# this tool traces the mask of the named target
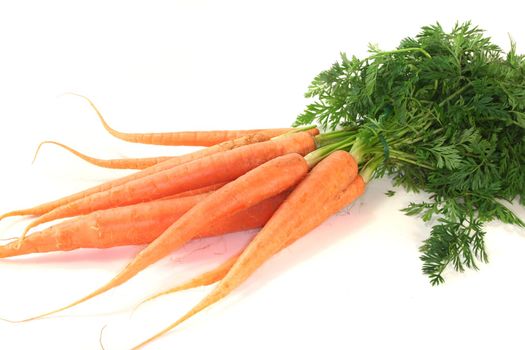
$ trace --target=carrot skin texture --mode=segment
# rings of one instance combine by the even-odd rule
[[[168,199],[184,197],[192,196],[205,193],[212,192],[220,188],[226,184],[228,182],[223,182],[221,183],[214,184],[212,185],[206,186],[191,190],[183,192],[173,195],[161,198],[162,199]]]
[[[344,206],[340,201],[330,201],[331,199],[344,198],[347,203],[363,192],[364,184],[357,174],[357,165],[355,161],[348,153],[341,151],[336,151],[314,167],[308,175],[291,193],[263,228],[248,245],[216,287],[193,308],[175,322],[160,332],[132,349],[138,349],[165,334],[192,316],[218,301],[228,294],[242,283],[266,261],[284,247],[288,242],[296,240],[315,228]],[[357,186],[352,185],[357,177]]]
[[[218,190],[195,206],[171,226],[158,238],[147,247],[129,264],[130,269],[136,265],[141,270],[145,267],[157,261],[182,245],[199,233],[202,228],[223,217],[227,217],[252,206],[264,200],[284,191],[293,186],[307,174],[308,167],[303,157],[296,153],[292,153],[272,159]],[[174,233],[182,233],[180,235]]]
[[[118,286],[125,282],[152,264],[163,258],[171,252],[179,248],[200,233],[202,229],[217,220],[239,212],[276,195],[292,187],[308,174],[308,164],[302,156],[296,153],[290,153],[285,155],[274,158],[250,171],[224,186],[193,207],[136,256],[121,272],[108,283],[85,297],[57,310],[23,320],[28,321],[47,316],[70,308]]]
[[[68,220],[27,236],[19,246],[17,241],[0,247],[0,258],[4,258],[36,253],[40,253],[56,251],[69,251],[82,248],[109,248],[119,246],[149,244],[192,207],[210,195],[212,193],[203,193],[198,195],[165,199],[93,212],[87,215]],[[232,215],[215,221],[201,231],[197,237],[207,237],[219,235],[262,227],[269,219],[286,197],[287,193],[282,193]]]
[[[170,132],[172,133],[148,133],[142,134],[126,133],[116,132],[119,134],[111,134],[121,139],[129,142],[158,145],[179,146],[212,146],[222,142],[257,133],[272,138],[295,130],[292,128],[276,128],[274,129],[262,129],[240,130],[224,130],[202,131]],[[312,129],[309,133],[315,136],[320,132],[316,129]]]
[[[242,252],[238,253],[233,255],[218,266],[176,286],[156,294],[142,301],[140,304],[150,301],[164,295],[201,286],[205,286],[210,285],[219,281],[224,277],[235,263]],[[333,208],[342,208],[347,205],[364,192],[365,184],[361,176],[358,175],[347,189],[339,195],[329,201],[328,207]],[[279,251],[284,249],[296,241],[300,237],[292,236],[290,238]]]
[[[29,229],[43,223],[62,218],[85,214],[98,210],[133,204],[140,202],[153,200],[163,197],[219,183],[231,181],[262,164],[283,154],[294,153],[305,155],[316,148],[312,136],[306,133],[298,133],[282,139],[266,141],[219,153],[168,169],[137,180],[133,180],[122,185],[114,187],[109,190],[91,195],[53,210],[36,219],[26,227],[21,239],[24,238]]]
[[[143,244],[149,240],[151,241],[180,216],[209,194],[204,194],[173,199],[163,199],[156,201],[98,211],[84,216],[76,217],[27,236],[19,245],[14,241],[0,248],[0,254],[2,258],[33,253],[40,253],[54,251],[68,251],[80,248],[106,248],[123,245],[134,245]]]
[[[172,158],[166,161],[140,171],[133,174],[110,181],[104,183],[62,198],[55,200],[30,208],[22,209],[13,211],[0,215],[0,220],[7,217],[23,215],[42,215],[52,210],[77,200],[99,192],[105,191],[117,186],[124,184],[133,180],[139,179],[189,162],[215,154],[238,148],[252,144],[270,140],[266,135],[255,134],[230,141],[184,155]]]

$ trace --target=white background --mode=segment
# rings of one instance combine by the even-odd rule
[[[2,167],[0,174],[0,212],[34,205],[126,173],[95,168],[52,146],[44,147],[36,162],[31,166],[32,155],[39,141],[50,139],[61,141],[92,155],[109,158],[181,153],[189,150],[136,145],[113,139],[105,132],[84,100],[61,94],[72,91],[90,96],[115,128],[125,131],[159,131],[193,129],[288,127],[306,104],[303,94],[312,78],[336,60],[341,50],[363,56],[368,42],[378,43],[383,49],[393,49],[402,37],[416,34],[421,26],[439,21],[445,26],[468,19],[486,29],[497,43],[508,49],[508,32],[517,40],[520,53],[525,51],[523,16],[515,1],[354,2],[350,1],[289,2],[279,1],[148,1],[47,1],[0,2],[0,143]],[[487,243],[491,261],[477,272],[447,273],[447,284],[432,288],[420,271],[418,247],[430,229],[415,218],[406,217],[397,210],[420,197],[400,191],[391,199],[382,194],[391,187],[387,179],[370,184],[366,194],[344,213],[334,217],[299,242],[272,259],[231,296],[148,347],[152,349],[258,349],[283,348],[370,349],[396,348],[411,349],[524,349],[523,318],[525,311],[525,231],[497,223],[488,226]],[[97,349],[100,329],[107,324],[103,338],[106,349],[126,349],[175,320],[210,290],[205,287],[160,299],[130,314],[133,307],[141,298],[179,282],[220,262],[249,238],[250,232],[194,242],[119,288],[56,317],[23,324],[0,323],[1,349]],[[67,304],[109,280],[140,249],[127,247],[103,251],[83,251],[47,254],[0,262],[0,316],[18,319]],[[28,219],[10,219],[0,222],[0,237],[18,236]],[[515,212],[524,219],[525,210],[514,205]]]

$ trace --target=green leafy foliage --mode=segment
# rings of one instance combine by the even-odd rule
[[[403,39],[395,51],[382,51],[375,45],[369,45],[370,56],[362,59],[341,54],[341,60],[314,78],[305,96],[313,100],[296,120],[295,125],[318,123],[329,131],[348,124],[355,127],[356,141],[352,150],[359,153],[362,165],[375,164],[374,177],[391,176],[395,185],[414,191],[423,191],[430,194],[430,201],[411,204],[404,210],[406,214],[419,216],[433,225],[429,236],[421,246],[423,272],[429,276],[432,284],[443,283],[443,272],[448,265],[459,271],[469,268],[477,269],[477,263],[488,261],[484,240],[484,224],[492,220],[523,226],[524,222],[501,203],[516,200],[525,205],[525,57],[516,53],[516,44],[512,41],[506,54],[486,36],[482,30],[468,22],[456,25],[447,33],[439,24],[423,27],[416,37]]]

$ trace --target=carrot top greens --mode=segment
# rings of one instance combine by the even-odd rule
[[[341,127],[353,130],[352,153],[359,154],[360,164],[373,173],[373,177],[391,176],[395,184],[413,191],[423,191],[431,194],[428,201],[413,203],[402,210],[409,215],[419,215],[423,220],[432,222],[430,235],[421,246],[423,272],[429,276],[433,285],[444,282],[443,273],[448,265],[459,271],[469,268],[477,269],[478,261],[488,262],[484,239],[484,223],[496,220],[525,227],[525,223],[502,204],[519,198],[519,203],[525,206],[525,56],[517,54],[515,43],[511,40],[510,50],[506,54],[486,36],[482,30],[467,22],[455,25],[448,33],[439,24],[423,27],[416,37],[403,39],[395,51],[382,51],[375,45],[369,45],[370,56],[364,59],[341,54],[341,60],[315,77],[305,96],[314,100],[297,119],[295,125],[318,123],[328,130],[335,130]]]

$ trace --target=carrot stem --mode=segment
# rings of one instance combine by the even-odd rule
[[[310,125],[302,127],[298,128],[295,128],[292,130],[288,132],[284,133],[280,135],[275,136],[271,139],[276,140],[277,140],[291,135],[295,133],[306,131],[307,131],[311,134],[318,134],[317,126],[315,125]]]
[[[327,157],[334,152],[340,150],[348,150],[352,145],[355,141],[355,136],[349,136],[341,141],[326,145],[311,152],[305,156],[305,158],[310,169],[314,167],[318,163],[322,160]]]
[[[330,144],[341,141],[355,133],[355,129],[349,128],[347,129],[339,130],[320,134],[315,136],[315,140],[318,147],[322,147],[327,145]]]

